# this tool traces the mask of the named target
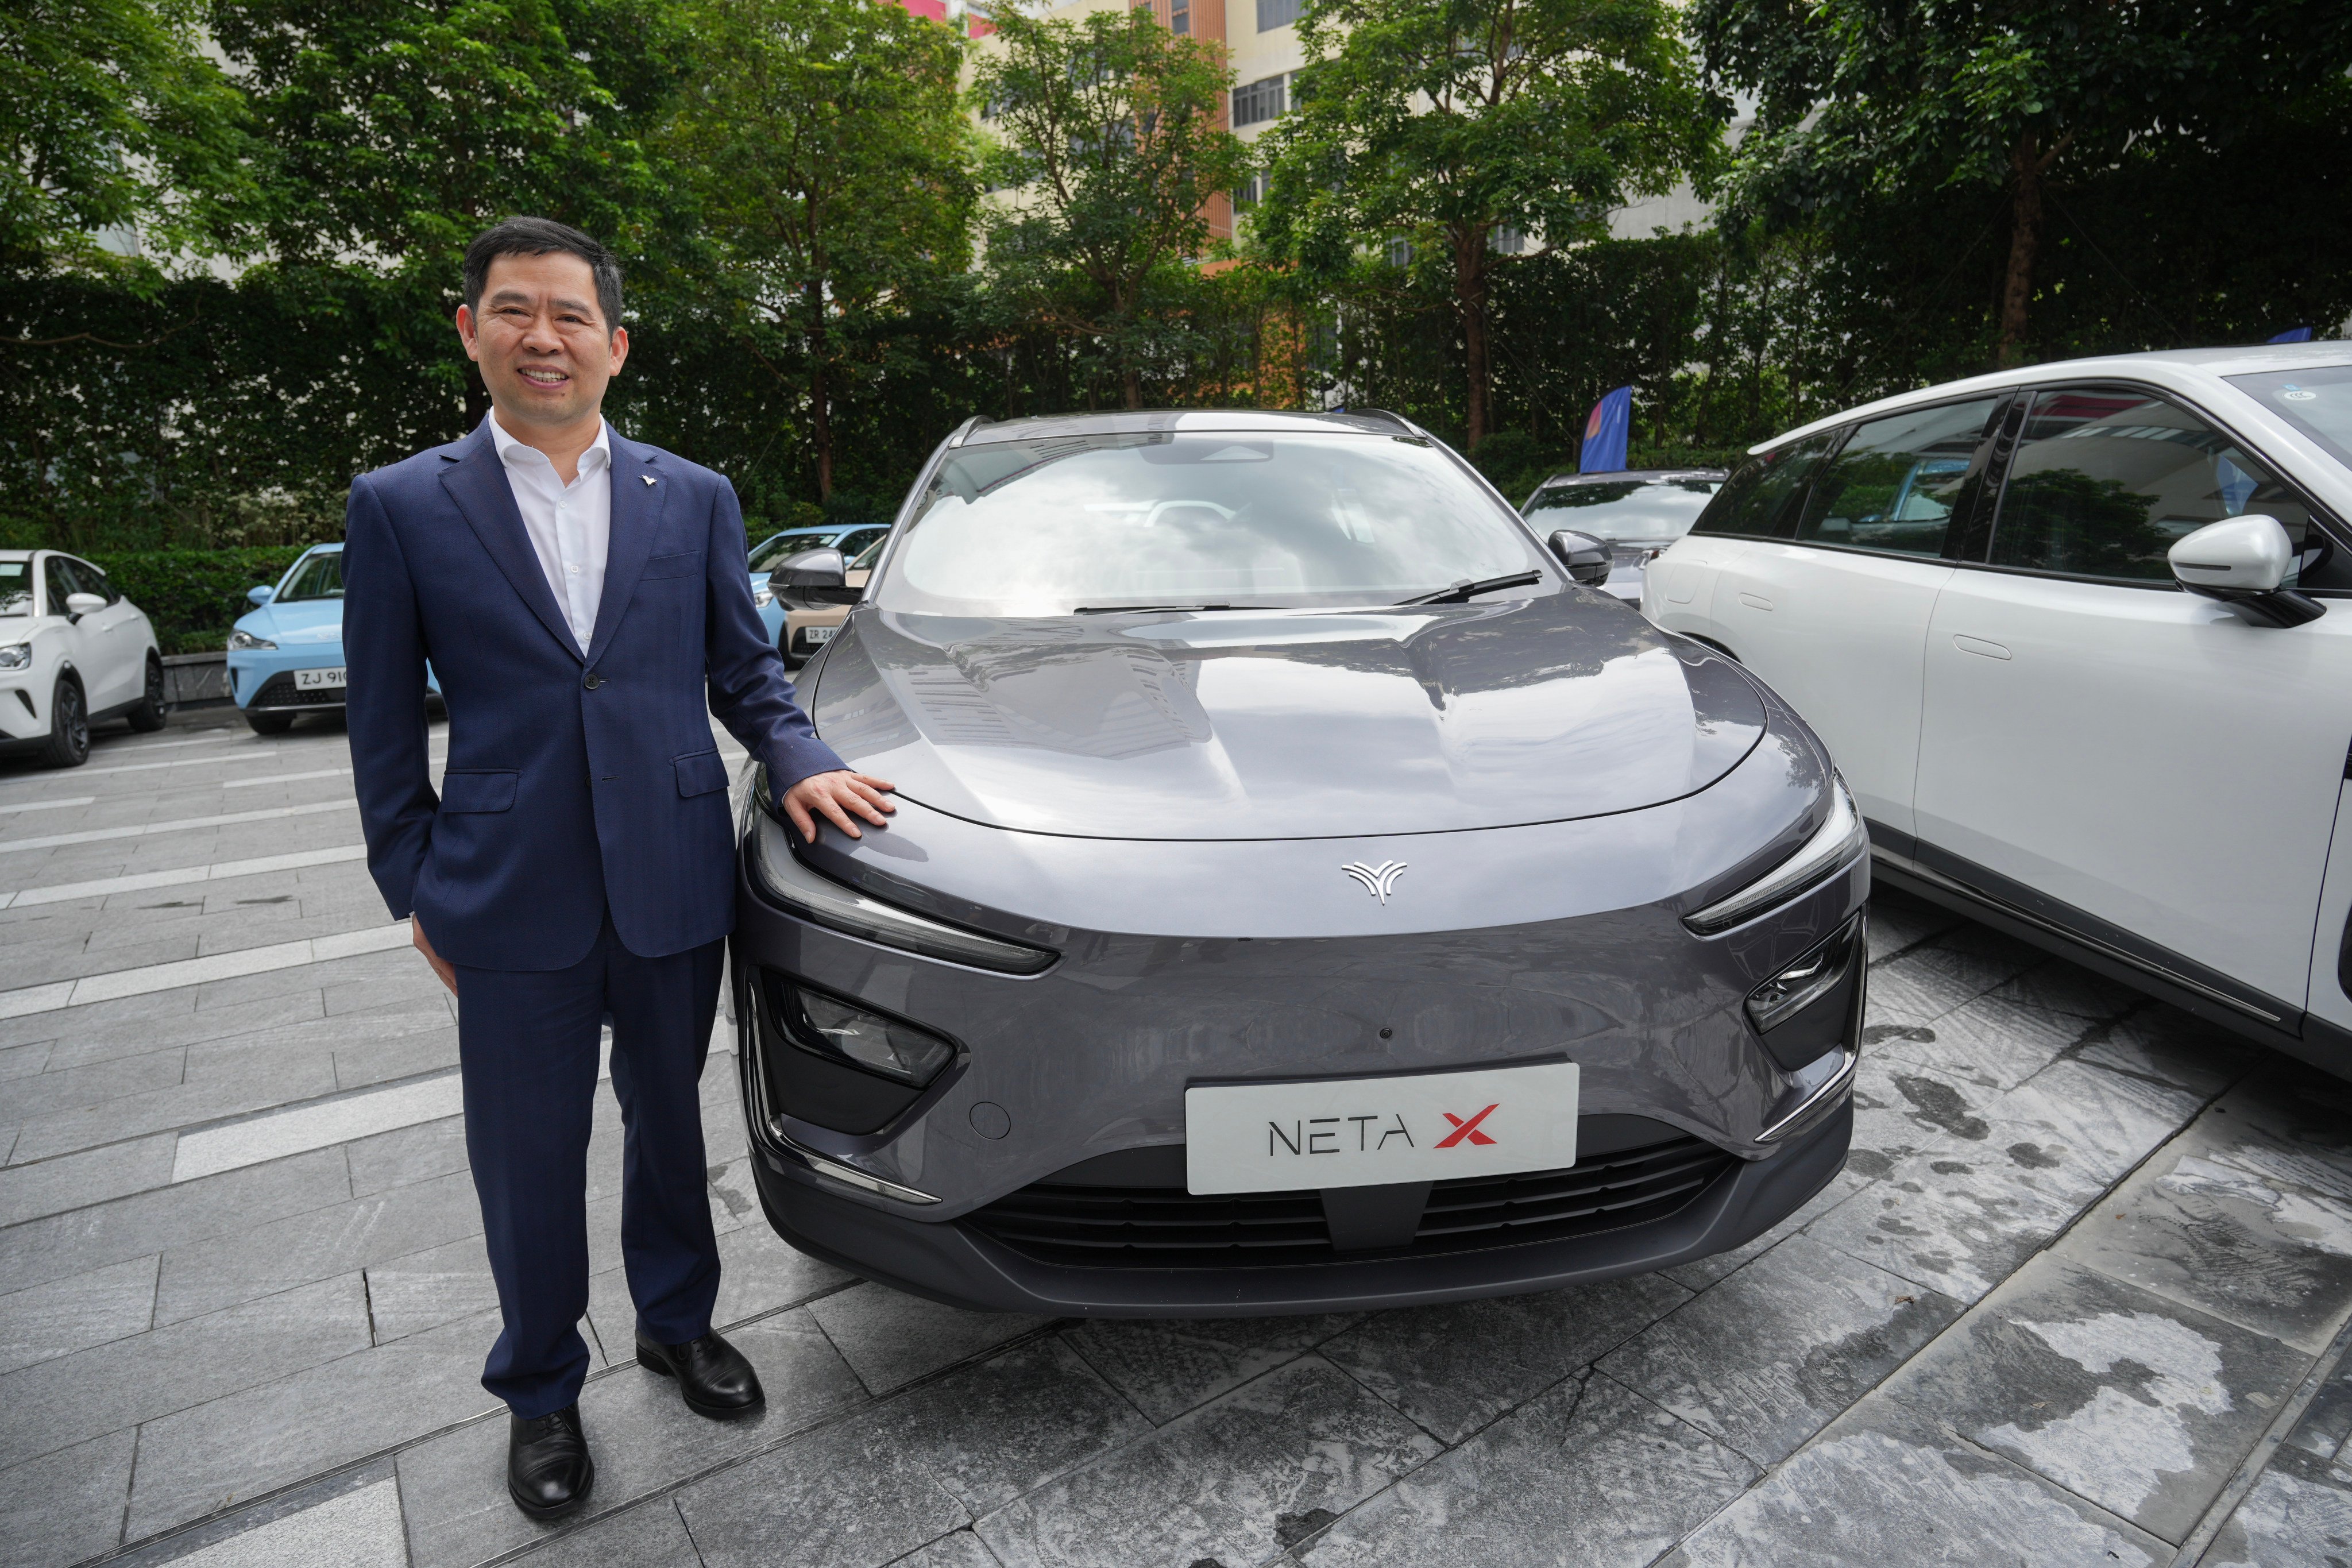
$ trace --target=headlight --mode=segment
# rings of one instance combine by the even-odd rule
[[[761,811],[756,813],[749,859],[761,891],[784,910],[807,921],[866,941],[940,960],[1012,974],[1041,973],[1056,961],[1056,954],[936,921],[881,901],[806,868],[793,851],[793,829]]]
[[[763,582],[751,592],[756,607],[764,608],[774,602],[774,592]]]
[[[1842,779],[1833,779],[1831,812],[1825,823],[1792,855],[1749,886],[1684,919],[1686,927],[1699,935],[1711,935],[1738,924],[1771,906],[1786,901],[1826,880],[1867,849],[1867,832]]]
[[[233,630],[227,643],[227,651],[276,650],[278,646],[274,641],[259,637],[241,629]]]
[[[797,1045],[916,1089],[927,1088],[954,1058],[955,1047],[934,1033],[767,973],[770,1008],[786,1021],[785,1032]]]
[[[32,658],[31,650],[28,644],[19,643],[0,647],[0,670],[16,670],[29,668]]]

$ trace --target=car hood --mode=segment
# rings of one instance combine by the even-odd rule
[[[235,622],[237,628],[276,643],[281,647],[341,642],[342,632],[342,602],[339,600],[303,600],[283,605],[271,604],[257,609]]]
[[[1766,712],[1752,685],[1719,655],[1664,634],[1617,602],[1574,590],[1493,605],[1332,611],[1132,614],[1029,620],[977,620],[859,610],[825,657],[810,702],[821,735],[856,768],[884,777],[921,805],[997,827],[1113,839],[1313,838],[1486,828],[1633,811],[1701,790],[1737,765],[1762,735]]]

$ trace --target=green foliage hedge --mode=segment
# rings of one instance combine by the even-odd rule
[[[210,550],[191,549],[92,553],[90,559],[107,572],[116,586],[148,616],[164,654],[221,651],[234,622],[251,608],[246,595],[257,583],[274,585],[307,546]]]

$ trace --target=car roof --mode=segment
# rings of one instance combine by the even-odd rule
[[[2119,354],[2022,365],[1953,382],[1938,384],[1852,407],[1791,429],[1748,448],[1751,455],[1876,415],[1972,394],[2000,392],[2043,383],[2108,377],[2192,383],[2217,383],[2228,376],[2352,363],[2352,342],[2321,341],[2305,343],[2252,345]]]
[[[1727,470],[1717,468],[1688,468],[1637,469],[1589,472],[1562,472],[1547,479],[1537,488],[1544,489],[1594,482],[1620,482],[1630,480],[1666,482],[1693,479],[1715,481],[1727,479]]]
[[[974,424],[966,429],[955,445],[981,445],[1026,439],[1104,434],[1328,432],[1394,435],[1419,431],[1400,416],[1381,410],[1316,412],[1239,409],[1108,411],[1038,416]]]

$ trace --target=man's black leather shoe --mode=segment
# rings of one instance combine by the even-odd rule
[[[537,1418],[510,1417],[508,1485],[511,1498],[522,1511],[535,1520],[551,1520],[570,1512],[586,1500],[593,1485],[594,1470],[576,1404]]]
[[[714,1331],[679,1346],[659,1346],[639,1336],[635,1346],[641,1365],[677,1381],[688,1406],[700,1415],[720,1419],[741,1415],[761,1407],[765,1397],[755,1370],[745,1358]]]

